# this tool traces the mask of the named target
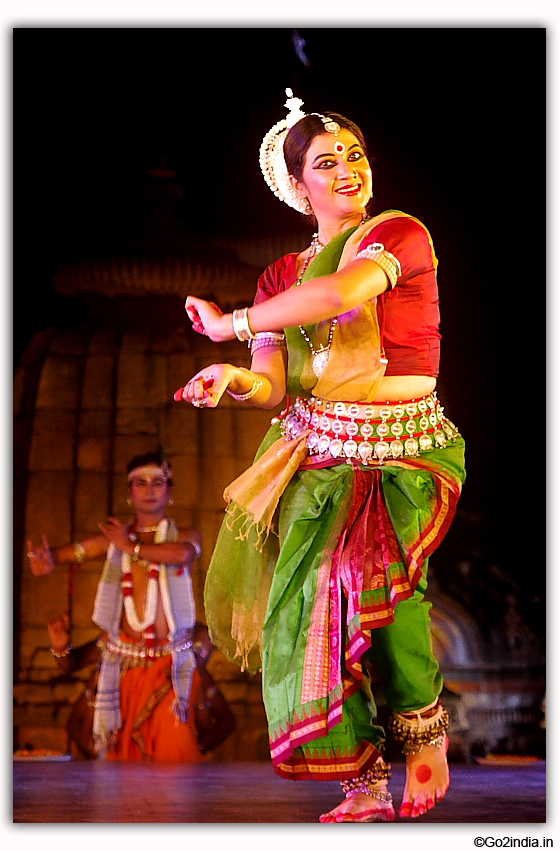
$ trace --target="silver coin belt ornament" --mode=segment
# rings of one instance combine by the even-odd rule
[[[312,397],[308,399],[296,398],[293,405],[271,422],[279,422],[285,439],[292,440],[299,438],[306,430],[310,430],[306,441],[311,456],[318,456],[317,460],[339,459],[350,461],[354,460],[366,464],[378,464],[387,459],[418,456],[422,452],[445,447],[448,441],[454,442],[460,435],[456,426],[444,416],[443,409],[435,392],[419,399],[397,404],[378,405],[337,402]]]

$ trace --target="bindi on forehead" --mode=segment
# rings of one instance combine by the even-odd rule
[[[334,144],[334,153],[341,155],[345,153],[349,153],[355,149],[362,150],[362,147],[358,141],[353,142],[347,146],[341,141],[337,140]],[[325,150],[315,155],[310,163],[314,164],[323,157],[331,157],[333,152]]]

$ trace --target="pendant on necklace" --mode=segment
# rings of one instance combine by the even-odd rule
[[[318,378],[322,375],[326,368],[328,363],[330,351],[330,346],[324,346],[313,352],[312,367],[314,373]]]

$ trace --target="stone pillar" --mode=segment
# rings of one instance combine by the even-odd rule
[[[197,371],[213,362],[228,361],[249,367],[250,357],[247,347],[237,342],[220,345],[184,329],[180,309],[174,326],[165,315],[158,321],[157,300],[144,299],[145,323],[114,323],[109,316],[71,330],[50,332],[36,380],[35,405],[27,403],[28,453],[23,536],[39,543],[44,532],[53,548],[98,533],[98,524],[111,514],[126,522],[131,516],[127,500],[126,465],[133,455],[163,446],[174,470],[174,502],[169,511],[180,527],[197,528],[203,535],[203,552],[192,573],[198,618],[204,621],[203,592],[205,574],[224,513],[223,488],[249,465],[274,413],[252,409],[226,396],[218,410],[198,409],[173,401],[173,393]],[[32,577],[22,541],[17,557],[21,579],[19,657],[16,673],[14,723],[16,730],[15,746],[66,750],[64,727],[72,702],[78,698],[89,671],[75,679],[62,675],[50,653],[46,622],[68,607],[68,566],[57,566],[49,577]],[[238,717],[238,731],[207,759],[268,759],[266,728],[259,676],[248,677],[216,651],[209,667]],[[86,561],[75,572],[73,601],[73,642],[75,646],[95,637],[99,631],[90,619],[102,561]],[[16,377],[17,398],[22,399],[30,379],[22,365]]]

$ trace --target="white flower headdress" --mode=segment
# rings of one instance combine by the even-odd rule
[[[290,128],[307,115],[300,109],[304,102],[299,98],[294,96],[291,88],[286,88],[287,99],[284,105],[289,109],[287,117],[274,125],[265,136],[261,144],[259,155],[260,166],[266,182],[276,196],[293,208],[302,213],[309,213],[309,206],[307,200],[298,196],[292,186],[286,166],[283,150],[284,141]],[[310,113],[321,119],[327,132],[337,135],[340,130],[340,125],[334,120],[319,113]]]
[[[276,196],[293,208],[302,213],[306,212],[307,208],[306,200],[298,197],[290,182],[283,153],[283,144],[289,129],[302,118],[307,115],[301,109],[303,102],[300,98],[294,97],[291,89],[287,88],[286,93],[288,99],[284,104],[289,110],[287,117],[276,123],[265,136],[261,144],[259,155],[260,166],[266,182]]]

